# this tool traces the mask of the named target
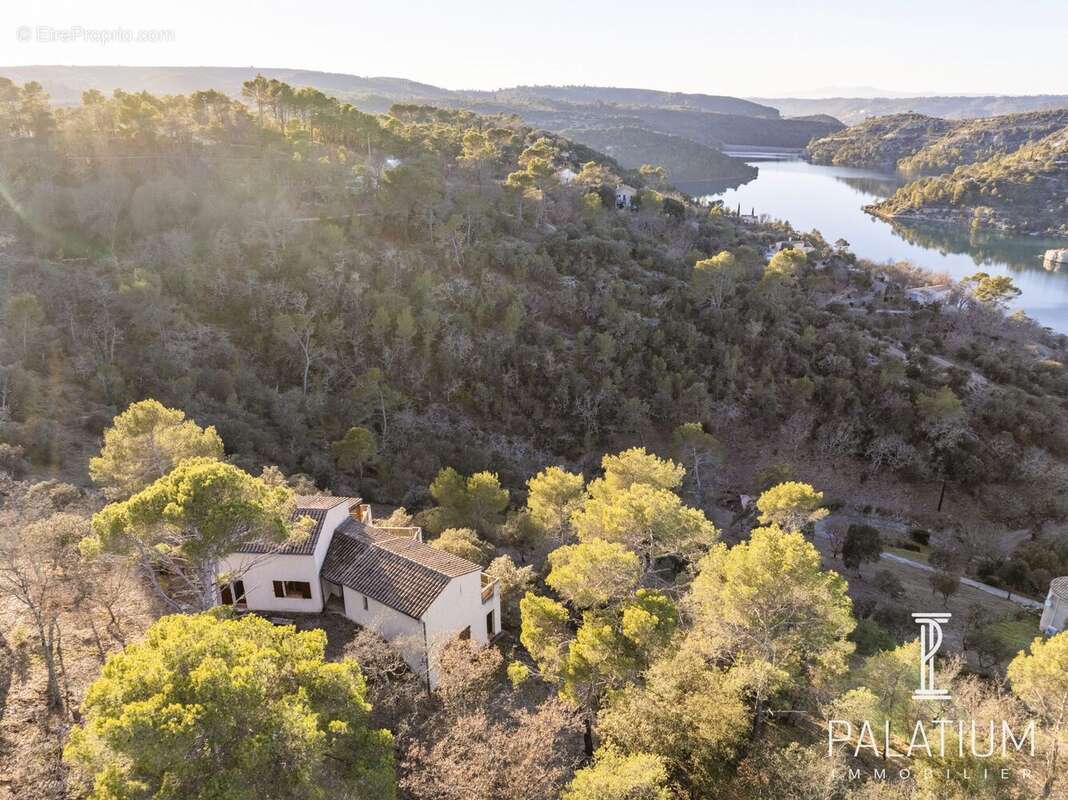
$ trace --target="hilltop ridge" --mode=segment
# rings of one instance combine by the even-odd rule
[[[0,67],[0,74],[18,83],[37,80],[57,105],[77,105],[84,91],[95,90],[108,94],[118,88],[160,95],[186,94],[210,88],[241,100],[243,83],[260,74],[288,85],[318,89],[366,113],[386,113],[396,103],[472,110],[483,115],[516,114],[526,123],[552,131],[590,129],[601,143],[631,153],[637,129],[643,133],[642,157],[668,168],[668,178],[733,179],[748,173],[743,162],[715,153],[723,144],[801,148],[812,138],[824,136],[843,126],[832,118],[784,119],[774,107],[735,97],[620,87],[576,86],[518,86],[491,91],[453,90],[396,77],[371,77],[282,68],[226,67],[95,67],[33,66],[25,67]],[[684,149],[691,152],[679,173],[679,151]]]

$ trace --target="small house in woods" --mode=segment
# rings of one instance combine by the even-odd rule
[[[908,289],[905,297],[909,300],[924,306],[932,306],[944,304],[948,299],[952,289],[948,284],[939,284]]]
[[[816,248],[801,239],[791,239],[789,240],[781,240],[774,243],[768,247],[765,254],[769,259],[777,253],[789,249],[795,249],[807,256],[816,250]]]
[[[241,609],[271,614],[339,612],[363,627],[370,628],[395,645],[415,672],[426,676],[428,687],[436,685],[434,658],[436,649],[456,635],[486,645],[501,631],[499,583],[489,578],[477,564],[423,543],[420,528],[381,528],[374,525],[369,506],[358,498],[317,495],[297,497],[297,517],[310,517],[315,525],[305,540],[281,546],[252,542],[219,563],[219,574],[230,579],[221,587],[219,601]]]
[[[568,185],[572,183],[578,177],[578,173],[574,172],[570,167],[564,167],[556,172],[555,175],[561,184]]]
[[[618,209],[629,209],[633,207],[633,202],[634,198],[637,193],[637,189],[626,184],[621,183],[617,186],[615,191],[616,201],[616,205]]]
[[[1048,635],[1053,635],[1068,629],[1068,577],[1060,577],[1052,579],[1040,622],[1040,630]]]

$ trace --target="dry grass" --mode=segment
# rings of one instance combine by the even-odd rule
[[[838,572],[849,581],[849,593],[855,604],[865,600],[873,600],[882,604],[904,608],[909,612],[936,611],[948,611],[955,616],[944,629],[947,647],[952,650],[960,650],[962,643],[963,620],[973,607],[980,606],[995,620],[1014,621],[1016,631],[1022,630],[1029,623],[1014,620],[1022,607],[1013,602],[962,584],[945,606],[941,596],[934,593],[930,584],[931,573],[888,559],[882,559],[876,564],[865,564],[860,577],[831,556],[829,542],[819,537],[814,543],[822,554],[825,567]],[[898,578],[904,588],[904,596],[898,600],[892,599],[873,585],[873,578],[879,570],[887,570]],[[1034,635],[1038,635],[1038,618],[1036,614],[1032,627]],[[908,552],[902,552],[907,557],[916,555]]]
[[[68,797],[66,773],[61,760],[62,746],[70,727],[79,719],[78,707],[89,685],[99,673],[102,664],[97,643],[85,613],[74,607],[66,608],[60,619],[63,636],[63,683],[70,705],[66,712],[48,710],[45,691],[46,675],[33,632],[21,609],[9,600],[0,598],[0,800],[63,800]],[[128,596],[117,610],[128,641],[136,640],[158,615],[159,607],[138,582],[132,582]],[[106,634],[101,620],[97,619],[97,627],[103,638],[102,645],[107,653],[121,648],[122,644]]]

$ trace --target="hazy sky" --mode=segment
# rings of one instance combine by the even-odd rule
[[[165,3],[142,0],[44,0],[28,3],[4,0],[0,12],[0,64],[98,64],[293,67],[366,75],[405,77],[450,88],[491,88],[534,83],[615,85],[737,95],[775,96],[831,87],[872,86],[895,91],[921,93],[1068,93],[1068,0],[896,0],[887,4],[845,0],[772,1],[662,0],[655,2],[584,0],[473,1],[347,0],[174,0]],[[174,41],[149,43],[84,41],[93,31],[113,29],[173,31]],[[82,41],[38,41],[38,25],[69,32]]]

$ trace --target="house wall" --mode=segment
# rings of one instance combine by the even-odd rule
[[[426,649],[422,622],[380,603],[372,598],[367,597],[368,609],[363,608],[363,595],[344,585],[343,590],[346,616],[358,624],[373,630],[396,647],[416,674],[423,675],[426,669],[425,656]]]
[[[347,501],[328,511],[324,521],[314,553],[316,572],[321,568],[324,561],[335,530],[349,515],[349,509]]]
[[[249,610],[273,612],[293,612],[316,613],[323,611],[323,599],[319,570],[314,555],[291,555],[233,554],[219,561],[219,572],[239,572],[244,585]],[[294,598],[278,598],[274,596],[273,584],[274,580],[306,581],[311,585],[312,599]]]
[[[492,610],[494,614],[494,634],[500,633],[500,604],[499,587],[495,589],[494,596],[483,605],[481,598],[481,573],[476,571],[453,579],[423,615],[431,657],[430,682],[432,686],[436,685],[436,672],[433,667],[434,652],[452,638],[470,625],[472,640],[483,646],[489,643],[490,637],[487,632],[486,615]]]
[[[1068,601],[1063,600],[1054,596],[1050,593],[1047,598],[1040,623],[1040,630],[1045,631],[1052,628],[1058,631],[1064,631],[1068,626]]]

